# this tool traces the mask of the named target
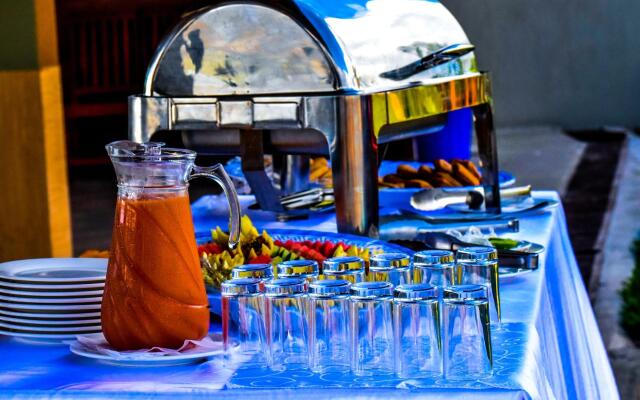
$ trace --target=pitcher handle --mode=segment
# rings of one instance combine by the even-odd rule
[[[240,238],[241,222],[241,214],[239,200],[233,183],[221,164],[216,164],[216,165],[209,167],[194,166],[192,173],[189,178],[189,180],[198,177],[203,177],[208,178],[218,183],[223,189],[229,204],[230,216],[229,248],[235,248],[238,243]]]

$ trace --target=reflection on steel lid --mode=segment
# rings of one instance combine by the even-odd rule
[[[398,0],[288,0],[277,3],[262,1],[247,3],[221,3],[189,15],[163,43],[156,53],[147,74],[145,95],[186,96],[243,95],[344,92],[372,93],[406,86],[410,84],[476,72],[475,55],[470,52],[397,80],[391,79],[389,72],[410,65],[453,45],[466,45],[469,41],[459,24],[443,5],[436,1]]]

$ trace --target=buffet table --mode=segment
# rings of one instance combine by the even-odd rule
[[[221,360],[216,359],[197,365],[154,368],[135,368],[110,365],[83,359],[70,353],[66,345],[35,345],[0,336],[0,397],[130,397],[134,398],[166,396],[170,398],[218,397],[241,398],[251,397],[278,398],[297,397],[312,398],[398,398],[421,397],[427,394],[432,398],[543,399],[614,399],[618,397],[616,385],[589,301],[569,242],[563,209],[559,206],[537,214],[520,218],[520,232],[511,236],[543,244],[546,248],[540,269],[501,281],[503,312],[503,328],[492,333],[494,350],[494,372],[492,377],[479,381],[450,382],[443,380],[401,380],[393,377],[357,378],[339,373],[313,374],[308,371],[291,371],[275,373],[255,365],[238,362],[231,368],[223,367]],[[193,206],[197,232],[208,229],[226,213],[226,209],[217,207],[211,198],[203,198]],[[327,214],[314,219],[286,223],[287,228],[325,230],[335,229],[335,220]],[[257,227],[282,228],[284,224],[266,220],[256,213],[252,217]],[[534,196],[558,200],[557,194],[552,192],[537,192]],[[389,210],[398,197],[386,199],[382,195],[381,204]],[[214,320],[212,330],[220,330],[219,322]]]

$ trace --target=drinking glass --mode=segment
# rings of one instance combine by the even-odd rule
[[[486,286],[480,285],[455,285],[444,290],[443,301],[443,318],[444,322],[443,345],[443,366],[445,378],[452,380],[481,378],[491,374],[492,366],[492,352],[489,309],[488,290]]]
[[[352,256],[345,256],[343,257],[337,257],[326,259],[323,263],[323,274],[326,279],[333,279],[346,280],[353,284],[364,281],[365,273],[365,267],[364,260],[358,257]]]
[[[459,248],[456,254],[457,270],[457,284],[478,284],[487,286],[490,306],[490,310],[492,323],[499,326],[501,319],[501,311],[499,281],[499,271],[497,250],[493,247],[481,246]]]
[[[384,253],[380,254],[377,254],[371,257],[370,262],[368,278],[369,281],[384,281],[392,283],[395,286],[411,283],[411,273],[410,258],[408,255],[401,253]]]
[[[304,309],[305,301],[306,281],[301,278],[281,278],[265,282],[264,307],[264,315],[266,330],[266,337],[264,349],[267,364],[272,370],[279,371],[287,369],[299,369],[308,367],[307,323]]]
[[[241,278],[252,278],[260,280],[260,291],[264,293],[264,282],[273,279],[273,268],[271,264],[247,264],[236,266],[232,271],[232,279]]]
[[[317,262],[312,260],[304,260],[300,259],[298,260],[289,260],[278,264],[276,268],[277,274],[277,278],[299,278],[304,279],[307,285],[317,279],[319,275],[319,267]]]
[[[454,284],[454,257],[453,252],[446,250],[426,250],[424,251],[416,252],[413,257],[413,282],[429,284],[439,288],[440,295],[442,295],[442,289]]]
[[[381,375],[393,373],[393,350],[392,299],[393,285],[388,282],[362,282],[351,285],[350,310],[351,371],[356,375]]]
[[[428,284],[409,284],[395,287],[393,306],[395,371],[399,378],[439,377],[442,372],[442,364],[438,288]]]
[[[322,372],[327,370],[348,371],[350,366],[349,351],[349,322],[348,308],[350,283],[345,280],[317,280],[310,284],[307,300],[308,305],[307,310],[309,329],[309,365],[311,370],[315,372]]]
[[[222,318],[223,344],[226,355],[236,350],[244,354],[256,354],[261,352],[261,344],[264,340],[265,330],[264,320],[261,310],[261,280],[249,278],[240,278],[224,281],[221,286]]]

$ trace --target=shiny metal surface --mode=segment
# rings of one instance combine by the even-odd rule
[[[396,69],[419,60],[432,53],[451,45],[469,43],[468,38],[456,20],[439,1],[393,0],[295,0],[296,4],[315,29],[326,47],[340,80],[341,88],[370,93],[389,90],[417,82],[425,83],[435,78],[456,76],[476,71],[475,56],[470,53],[450,63],[437,66],[401,80],[397,81],[383,77],[383,73]]]
[[[458,57],[446,65],[436,63],[399,79],[395,74],[390,77],[384,74],[421,60],[452,45],[467,45],[468,39],[455,19],[440,2],[407,0],[335,1],[307,0],[291,0],[282,3],[298,9],[300,13],[292,18],[280,10],[253,2],[239,1],[230,3],[216,2],[210,7],[191,15],[179,25],[158,50],[148,70],[144,95],[194,96],[324,92],[335,91],[370,93],[445,76],[461,75],[475,71],[475,58],[471,52],[457,52]]]
[[[424,57],[416,61],[394,70],[388,71],[381,74],[381,77],[397,81],[401,81],[417,74],[435,67],[455,60],[471,52],[475,49],[475,46],[466,43],[464,44],[456,44],[448,46],[434,52],[428,54]]]
[[[497,189],[497,156],[490,104],[490,83],[487,75],[477,72],[472,47],[459,24],[440,2],[428,0],[307,0],[214,2],[211,6],[189,15],[160,45],[147,72],[144,94],[129,98],[129,138],[134,141],[147,143],[157,131],[180,130],[187,146],[212,154],[239,154],[248,159],[243,165],[251,186],[265,193],[257,197],[262,208],[282,213],[275,190],[264,190],[267,181],[257,153],[280,153],[300,155],[328,155],[332,163],[338,231],[373,236],[378,236],[377,144],[432,133],[447,112],[468,107],[474,108],[485,190],[488,211],[499,212],[499,193]],[[291,159],[284,173],[286,191],[305,186],[295,165],[299,160]],[[388,72],[400,70],[410,65],[418,66],[402,76]]]
[[[332,69],[323,49],[296,21],[284,14],[266,6],[248,2],[237,2],[212,6],[188,17],[159,48],[148,70],[145,85],[145,95],[196,96],[264,94],[305,92],[323,92],[335,90],[337,84],[332,73]]]

